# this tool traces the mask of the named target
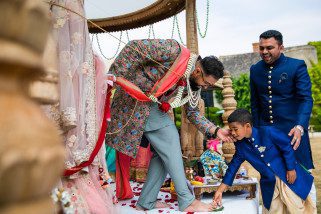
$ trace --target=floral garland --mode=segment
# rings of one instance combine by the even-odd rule
[[[66,191],[62,188],[56,188],[52,190],[51,195],[51,196],[55,203],[57,203],[59,202],[64,213],[68,214],[72,214],[75,213],[75,210],[71,202],[71,197],[67,191]]]
[[[194,54],[191,54],[187,66],[187,68],[183,76],[187,80],[179,80],[177,84],[178,90],[178,92],[174,99],[171,103],[165,102],[160,103],[156,97],[152,95],[148,97],[154,102],[159,103],[159,109],[164,112],[168,112],[170,108],[176,108],[181,106],[188,102],[192,108],[194,108],[198,105],[200,97],[201,97],[201,89],[195,92],[191,88],[189,79],[191,74],[194,70],[196,61],[197,61],[198,55]],[[183,93],[184,89],[187,85],[187,89],[188,95],[183,98]]]

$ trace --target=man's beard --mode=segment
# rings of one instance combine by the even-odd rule
[[[195,80],[195,78],[191,77],[190,78],[189,82],[190,80],[190,86],[193,91],[196,91],[200,89],[200,88],[199,84],[198,86]]]

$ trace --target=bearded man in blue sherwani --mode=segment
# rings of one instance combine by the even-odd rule
[[[262,60],[250,67],[251,108],[254,127],[267,126],[274,126],[290,136],[293,136],[291,143],[295,152],[296,158],[303,167],[310,171],[314,168],[311,149],[308,132],[309,121],[313,105],[313,100],[311,94],[311,83],[305,61],[287,57],[282,53],[284,49],[283,42],[283,37],[281,33],[275,30],[268,30],[260,35],[259,46],[259,52]],[[316,201],[316,193],[314,184],[310,193],[315,203]]]

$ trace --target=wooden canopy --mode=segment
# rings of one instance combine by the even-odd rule
[[[130,29],[137,28],[152,24],[163,20],[177,14],[185,9],[186,0],[157,0],[156,2],[146,7],[131,13],[125,14],[123,15],[106,18],[95,19],[91,19],[94,23],[109,32],[128,30]],[[92,33],[102,33],[102,31],[92,24],[88,22],[89,32]]]

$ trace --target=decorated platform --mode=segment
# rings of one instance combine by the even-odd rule
[[[227,192],[223,194],[223,202],[224,210],[217,212],[213,212],[211,213],[226,214],[231,214],[235,213],[242,214],[254,214],[261,213],[259,202],[258,192],[256,192],[255,198],[251,199],[246,199],[250,192],[244,191],[235,191],[233,192]],[[130,182],[135,196],[132,199],[120,201],[119,200],[118,205],[122,214],[133,214],[146,213],[150,214],[157,213],[185,213],[178,210],[178,202],[172,199],[170,193],[166,192],[160,192],[157,199],[170,205],[170,208],[160,209],[156,209],[148,211],[136,211],[136,204],[142,188],[144,183]],[[213,193],[204,193],[201,200],[206,203],[210,203],[212,201]],[[111,188],[115,191],[115,183],[111,184]],[[201,213],[204,214],[204,212]]]

